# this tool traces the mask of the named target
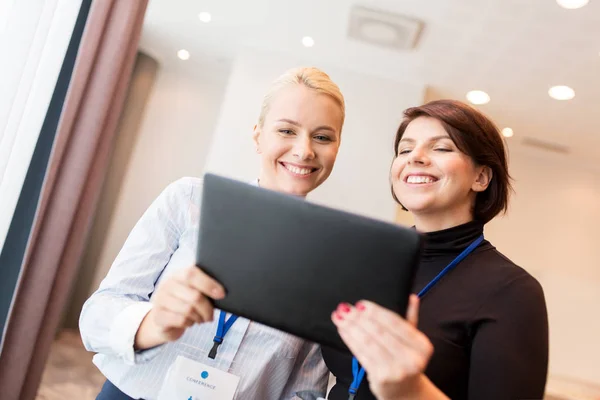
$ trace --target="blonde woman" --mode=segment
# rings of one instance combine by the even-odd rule
[[[80,330],[86,349],[97,353],[93,361],[108,379],[97,399],[160,399],[164,398],[203,399],[312,399],[325,395],[328,374],[318,346],[272,328],[213,309],[210,300],[224,297],[223,288],[194,265],[202,180],[195,178],[183,178],[168,186],[138,221],[99,288],[84,305],[80,320]],[[255,185],[299,196],[305,196],[324,182],[330,174],[337,156],[345,113],[344,99],[337,85],[323,72],[315,68],[299,68],[288,71],[274,82],[265,97],[254,133],[254,141],[261,160],[261,170]]]

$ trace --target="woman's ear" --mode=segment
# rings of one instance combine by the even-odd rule
[[[476,192],[481,192],[485,191],[488,187],[493,177],[493,172],[491,168],[487,166],[477,166],[477,175],[475,180],[472,186],[472,190]]]
[[[259,155],[261,153],[260,146],[260,136],[261,132],[259,127],[257,126],[259,125],[255,125],[253,129],[253,140],[255,144],[256,150],[256,151]]]

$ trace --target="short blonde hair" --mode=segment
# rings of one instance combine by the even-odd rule
[[[325,72],[315,67],[297,67],[287,71],[274,81],[271,85],[263,100],[257,126],[262,127],[264,123],[266,114],[268,113],[270,106],[272,100],[279,91],[285,87],[292,84],[301,84],[320,93],[327,95],[335,101],[339,106],[342,113],[342,117],[341,126],[343,126],[345,115],[345,103],[344,98],[339,88]]]

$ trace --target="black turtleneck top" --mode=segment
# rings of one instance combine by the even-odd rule
[[[434,353],[425,372],[426,376],[451,399],[489,400],[542,399],[546,382],[548,358],[548,328],[547,313],[543,291],[536,279],[498,252],[492,244],[484,240],[479,246],[431,289],[421,301],[418,327],[434,345]],[[424,246],[414,285],[414,293],[418,292],[471,243],[483,233],[483,223],[471,222],[451,229],[424,234]],[[329,395],[330,400],[348,400],[348,388],[352,381],[352,355],[323,347],[323,357],[328,367],[338,380]],[[359,388],[356,400],[367,400],[376,398],[369,391],[367,375]]]

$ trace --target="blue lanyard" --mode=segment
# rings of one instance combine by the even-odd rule
[[[231,327],[235,322],[239,316],[232,315],[225,321],[226,316],[226,312],[220,310],[220,313],[217,330],[216,334],[213,340],[213,346],[209,353],[208,357],[214,360],[217,354],[218,348],[222,343],[225,336]]]
[[[483,234],[473,242],[449,264],[432,280],[418,293],[418,298],[423,298],[427,292],[455,267],[479,246],[484,239]],[[353,400],[363,379],[366,371],[360,366],[356,357],[353,357],[352,363],[353,381],[349,389],[349,400]]]

